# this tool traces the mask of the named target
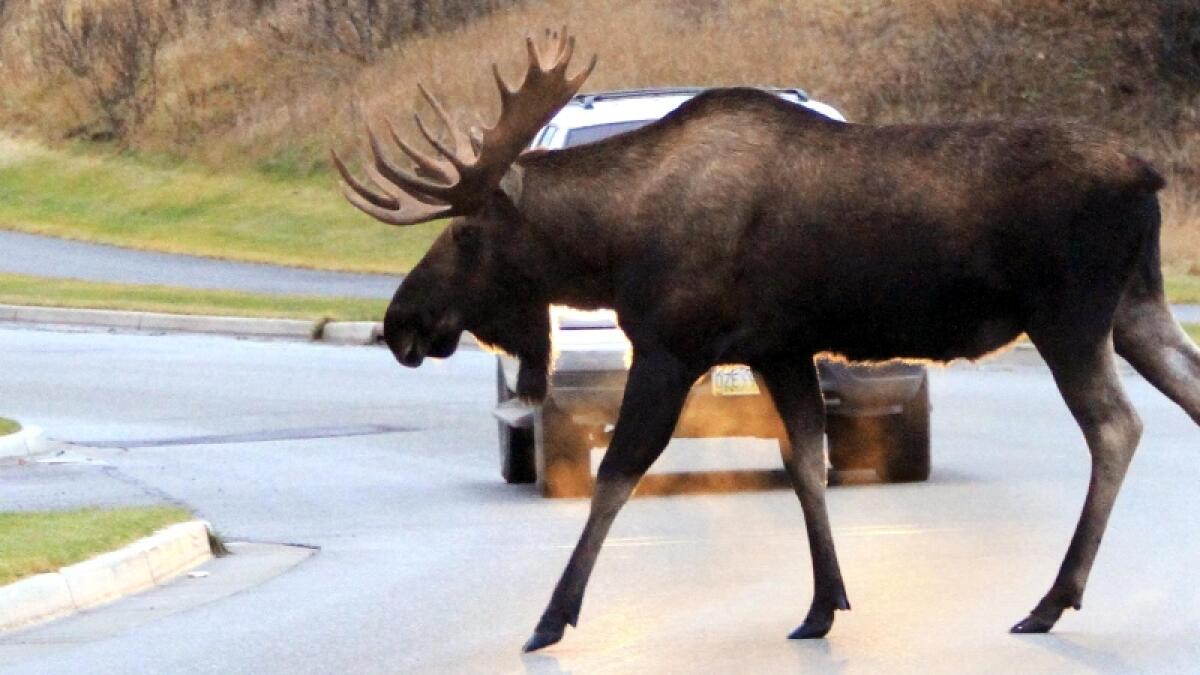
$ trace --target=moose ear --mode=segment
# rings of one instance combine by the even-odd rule
[[[520,166],[512,165],[506,172],[502,178],[499,185],[499,190],[507,196],[513,205],[519,205],[523,188],[523,170]]]

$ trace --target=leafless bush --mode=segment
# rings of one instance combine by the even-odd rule
[[[380,53],[395,46],[406,36],[436,28],[453,27],[492,10],[501,5],[512,4],[511,0],[409,0],[405,2],[382,0],[295,0],[277,5],[278,18],[267,22],[268,31],[282,45],[306,51],[334,51],[364,64],[376,62]]]
[[[242,25],[256,20],[273,9],[279,4],[279,0],[176,0],[181,14],[187,24],[199,30],[210,30],[216,27],[230,25]]]
[[[38,7],[36,30],[36,57],[46,72],[68,74],[80,83],[101,127],[79,130],[96,139],[109,138],[124,142],[134,127],[144,120],[154,107],[158,89],[157,73],[159,53],[168,32],[167,12],[176,6],[136,0],[116,0],[108,2],[71,2],[67,0],[47,0]]]
[[[707,21],[715,21],[725,16],[728,10],[729,0],[671,0],[664,4],[664,10],[669,14],[677,16],[678,20],[691,26],[698,26]]]

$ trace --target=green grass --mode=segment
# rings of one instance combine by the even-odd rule
[[[115,284],[17,275],[0,274],[0,303],[7,304],[162,312],[171,313],[253,317],[346,320],[381,320],[387,305],[387,299],[330,298],[298,296],[276,296],[227,291],[185,289],[165,286]]]
[[[1200,303],[1200,277],[1186,274],[1166,274],[1164,279],[1166,295],[1172,303]]]
[[[18,422],[6,418],[0,417],[0,436],[10,434],[20,430],[21,426]]]
[[[156,158],[139,158],[104,150],[53,150],[0,136],[0,228],[136,248],[323,269],[392,273],[408,271],[418,261],[445,224],[438,222],[400,228],[381,224],[356,211],[341,196],[331,175],[306,176],[284,171],[215,171]]]
[[[90,509],[48,512],[0,512],[0,585],[34,574],[56,571],[60,568],[121,547],[171,524],[188,520],[192,517],[186,509],[175,507],[136,507],[109,509]]]

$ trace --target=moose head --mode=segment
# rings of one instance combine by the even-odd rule
[[[518,394],[535,399],[545,396],[549,353],[549,298],[537,280],[529,238],[521,236],[525,224],[522,209],[523,168],[516,162],[541,128],[573,97],[595,66],[596,57],[576,76],[566,77],[576,43],[564,32],[548,35],[545,46],[526,38],[529,64],[522,85],[510,89],[494,63],[492,69],[500,95],[501,113],[494,126],[472,136],[455,127],[443,106],[422,85],[417,87],[449,134],[448,143],[436,136],[419,116],[415,117],[418,130],[436,152],[436,157],[420,152],[399,137],[391,123],[387,124],[390,140],[416,165],[411,173],[390,160],[375,132],[367,130],[372,160],[364,169],[378,190],[371,190],[352,175],[334,152],[332,161],[343,179],[342,192],[355,207],[383,222],[400,227],[448,217],[452,221],[397,289],[384,318],[384,339],[401,365],[418,367],[426,356],[443,357],[453,354],[465,329],[480,339],[520,358],[522,365],[518,379]]]

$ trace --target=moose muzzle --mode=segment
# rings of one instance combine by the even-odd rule
[[[407,315],[389,310],[385,316],[383,336],[386,343],[397,360],[404,366],[415,367],[420,366],[425,357],[444,358],[453,354],[457,349],[462,330],[454,316],[446,315],[434,321],[430,321],[418,316]]]

